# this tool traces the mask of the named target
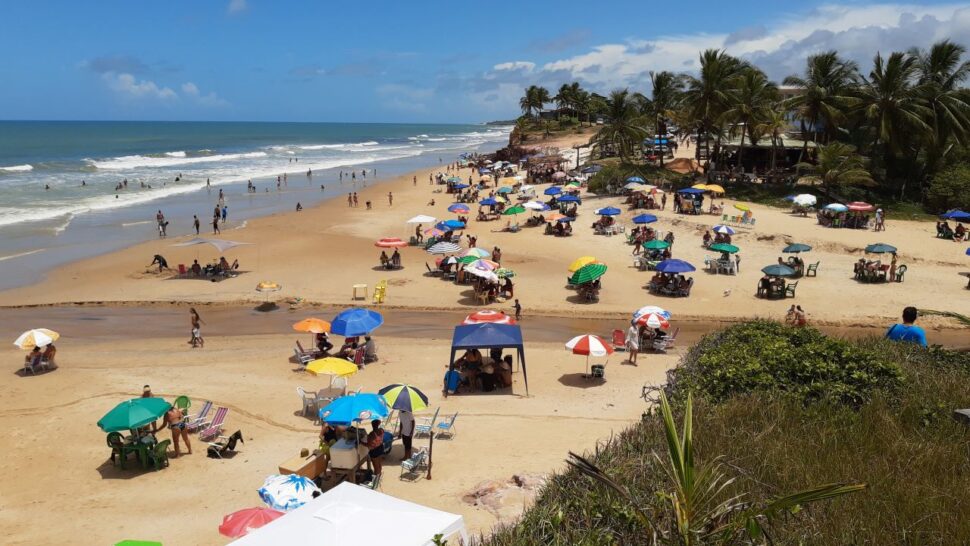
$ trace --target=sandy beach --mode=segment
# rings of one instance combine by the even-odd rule
[[[498,521],[507,521],[527,503],[528,493],[511,488],[498,506],[474,505],[465,498],[483,483],[505,483],[515,475],[541,476],[561,468],[568,451],[586,451],[638,418],[646,407],[639,396],[642,385],[660,382],[686,346],[708,328],[749,317],[782,318],[792,302],[803,306],[811,321],[834,333],[877,334],[907,305],[970,314],[965,280],[955,274],[967,269],[963,246],[934,238],[933,223],[889,221],[886,232],[820,228],[813,219],[755,205],[756,229],[740,228],[733,242],[741,248],[741,273],[735,277],[701,272],[706,255],[700,236],[721,217],[676,215],[668,204],[655,226],[676,235],[673,255],[698,266],[690,298],[652,298],[644,288],[652,274],[635,269],[625,237],[593,235],[593,209],[613,204],[624,210],[618,221],[629,226],[632,214],[618,197],[586,196],[572,238],[557,238],[528,227],[517,233],[500,232],[506,221],[469,224],[481,248],[501,247],[504,265],[516,270],[515,291],[523,306],[530,395],[526,398],[522,373],[516,373],[512,394],[441,397],[439,390],[449,351],[451,327],[479,306],[470,289],[424,274],[434,257],[417,248],[402,249],[404,269],[387,272],[378,267],[378,237],[409,237],[414,230],[404,222],[419,213],[447,219],[451,198],[427,181],[437,167],[363,187],[344,182],[345,190],[361,196],[358,209],[339,199],[302,210],[250,220],[245,228],[225,231],[222,238],[251,244],[226,252],[228,261],[238,259],[245,274],[219,282],[171,278],[147,266],[154,254],[163,254],[172,266],[219,258],[209,246],[173,247],[188,237],[148,241],[121,251],[63,266],[33,285],[0,293],[0,327],[12,339],[26,327],[51,326],[61,331],[57,370],[34,377],[8,373],[0,382],[4,402],[0,418],[6,436],[0,518],[9,545],[83,541],[102,544],[130,538],[159,540],[166,544],[223,544],[217,529],[223,514],[261,504],[255,491],[282,461],[315,444],[318,427],[302,414],[296,388],[320,389],[326,380],[301,373],[289,359],[295,339],[309,340],[285,326],[308,316],[330,317],[333,309],[372,303],[351,298],[353,284],[388,281],[387,326],[377,331],[381,360],[350,378],[350,386],[372,392],[392,382],[407,382],[423,389],[443,415],[459,412],[457,437],[435,442],[433,480],[398,481],[399,444],[386,464],[385,493],[463,515],[471,532],[485,532]],[[242,430],[245,441],[236,457],[221,462],[205,458],[203,444],[162,472],[120,471],[108,461],[104,435],[93,423],[120,400],[138,395],[145,383],[166,400],[185,393],[197,409],[206,399],[231,409],[226,431]],[[632,311],[650,303],[667,308],[686,331],[670,354],[643,354],[637,366],[626,364],[622,353],[611,356],[603,384],[583,379],[584,360],[563,350],[563,342],[588,328],[605,335],[622,324]],[[762,266],[774,263],[789,241],[812,245],[805,262],[821,261],[818,277],[800,280],[795,300],[766,301],[753,297]],[[868,243],[886,242],[899,248],[900,263],[908,266],[905,282],[869,286],[852,280],[852,266]],[[581,255],[593,255],[609,265],[598,304],[580,303],[565,285],[567,264]],[[929,316],[922,320],[931,343],[966,344],[965,335],[954,322]],[[268,297],[254,291],[258,281],[281,283],[274,300],[300,299],[299,305],[261,314],[251,310]],[[200,304],[206,325],[204,350],[188,348],[188,304]],[[576,135],[538,144],[568,147],[589,137]],[[10,346],[0,352],[8,363],[20,363],[23,353]],[[509,310],[510,301],[492,307]]]

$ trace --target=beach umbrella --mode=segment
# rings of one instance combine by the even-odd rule
[[[566,172],[560,171],[556,171],[552,176],[552,178],[556,180],[560,180],[565,178],[568,176]]]
[[[668,259],[660,262],[655,268],[658,272],[665,273],[683,273],[696,271],[696,267],[685,261],[677,259]]]
[[[193,239],[180,243],[172,245],[173,246],[182,247],[203,244],[208,244],[214,247],[221,252],[224,252],[237,246],[249,245],[254,243],[232,241],[217,239],[193,238]]]
[[[806,252],[811,251],[812,247],[808,245],[799,243],[792,243],[784,248],[782,251],[784,253],[795,253]]]
[[[897,252],[897,248],[891,245],[885,244],[883,243],[869,244],[865,249],[865,253],[893,253]]]
[[[787,265],[779,264],[772,264],[762,268],[762,272],[769,276],[784,277],[795,275],[795,270]]]
[[[354,422],[383,418],[387,416],[389,412],[384,397],[371,393],[360,393],[339,397],[319,410],[318,414],[321,421],[331,424],[339,424],[348,425]]]
[[[970,222],[970,213],[959,210],[954,209],[947,212],[940,216],[942,219],[946,219],[953,220],[960,222]]]
[[[376,311],[360,308],[349,308],[337,314],[331,322],[332,332],[345,337],[354,337],[368,334],[382,325],[384,321],[382,315]]]
[[[568,268],[568,272],[575,272],[587,265],[592,263],[596,263],[597,259],[592,256],[583,256],[578,258],[571,263]]]
[[[516,322],[512,317],[502,312],[488,309],[484,309],[468,315],[461,324],[465,325],[485,323],[504,324],[515,324]]]
[[[535,189],[533,185],[522,185],[520,188],[520,193],[526,193],[531,192]],[[525,177],[515,177],[517,178],[513,178],[513,180],[517,181]]]
[[[377,392],[383,396],[386,403],[394,410],[414,412],[428,408],[428,397],[418,389],[412,386],[404,384],[392,384],[381,389]]]
[[[637,182],[630,182],[624,185],[624,189],[631,190],[635,190],[641,187],[641,184]]]
[[[564,216],[562,217],[557,219],[556,221],[560,223],[568,223],[573,222],[574,218],[568,216]]]
[[[329,375],[347,377],[355,374],[358,370],[358,366],[352,362],[345,359],[333,357],[327,357],[322,359],[314,360],[307,364],[305,370],[314,375]]]
[[[573,195],[564,195],[562,196],[557,198],[558,201],[563,202],[581,202],[581,200],[579,196]]]
[[[706,191],[709,191],[713,193],[725,193],[725,191],[723,187],[719,185],[715,184],[710,184],[705,186]]]
[[[44,347],[59,339],[59,333],[45,328],[38,328],[29,330],[23,333],[14,341],[14,345],[25,350],[31,350],[35,347]]]
[[[514,270],[507,268],[500,268],[495,271],[496,275],[501,279],[507,278],[511,278],[516,276],[516,272]]]
[[[663,240],[658,239],[654,239],[646,242],[642,245],[644,249],[655,250],[661,250],[666,249],[670,247],[670,243]]]
[[[577,189],[581,187],[583,185],[578,181],[571,181],[565,184],[565,188],[570,188]]]
[[[716,233],[731,235],[733,235],[736,233],[734,229],[729,226],[723,225],[715,225],[712,230]]]
[[[272,475],[265,479],[263,486],[258,491],[260,498],[271,508],[285,512],[298,508],[313,499],[313,492],[321,493],[321,491],[310,478],[295,474],[287,475]]]
[[[465,265],[470,264],[482,258],[476,256],[462,256],[456,259],[452,257],[447,258],[441,262],[445,264],[452,263],[459,263]]]
[[[539,212],[551,210],[550,206],[544,203],[536,201],[529,201],[522,205],[524,207],[527,209],[537,211]]]
[[[817,197],[813,195],[809,194],[800,194],[792,197],[791,201],[792,200],[794,204],[804,207],[814,206],[817,202]]]
[[[589,334],[573,337],[565,345],[566,349],[577,355],[586,355],[587,374],[589,366],[589,356],[608,356],[614,352],[611,344],[599,336]]]
[[[405,223],[410,224],[430,224],[435,222],[436,218],[431,216],[425,215],[419,215],[410,219]]]
[[[636,311],[633,315],[633,319],[635,320],[644,315],[650,314],[654,314],[659,315],[668,320],[671,318],[671,313],[663,308],[656,306],[644,306]]]
[[[548,222],[555,222],[561,219],[566,218],[568,218],[566,216],[557,212],[552,212],[554,213],[547,214],[544,219]]]
[[[436,243],[426,250],[431,254],[436,254],[440,255],[458,253],[463,249],[458,244],[445,241]]]
[[[847,207],[849,211],[858,212],[866,212],[874,210],[876,208],[869,203],[857,201],[848,203]]]
[[[966,252],[967,255],[970,256],[970,248],[969,246]]]
[[[502,215],[515,215],[520,214],[526,212],[526,209],[520,205],[516,205],[502,211]]]
[[[696,184],[690,187],[694,188],[692,189],[708,190],[708,186],[706,184],[700,183],[702,184]]]
[[[439,229],[448,230],[452,230],[461,229],[465,228],[465,223],[458,220],[451,219],[440,222],[436,225]]]
[[[502,194],[513,193],[514,189],[508,186],[504,186],[497,189],[496,192]]]
[[[401,248],[409,246],[409,243],[403,241],[399,238],[382,238],[375,242],[375,247],[388,248]]]
[[[503,204],[508,203],[508,199],[502,195],[501,194],[497,194],[492,198],[499,204]]]
[[[472,247],[465,251],[461,256],[464,257],[474,256],[476,258],[488,258],[491,256],[490,252],[483,248],[477,247]]]
[[[634,176],[627,177],[626,182],[640,183],[639,184],[645,183],[645,180],[639,176],[634,175]]]
[[[584,174],[594,174],[599,172],[604,168],[600,165],[593,165],[583,168],[581,172]]]
[[[573,273],[569,280],[570,284],[577,285],[593,282],[603,276],[607,270],[607,265],[600,263],[591,263],[582,267]]]
[[[733,205],[735,209],[745,212],[749,212],[750,211],[750,207],[746,204],[737,203]]]
[[[173,406],[162,398],[150,397],[148,398],[136,398],[120,403],[102,417],[96,424],[105,432],[116,432],[137,429],[156,421]]]
[[[552,187],[548,188],[543,192],[545,195],[552,196],[558,195],[562,193],[562,189],[556,186]]]
[[[239,538],[251,532],[284,515],[281,511],[260,507],[240,510],[224,516],[223,522],[219,527],[220,534],[230,538]]]
[[[485,259],[477,259],[468,265],[468,267],[488,271],[494,271],[499,268],[499,264],[493,261]]]
[[[496,198],[490,197],[479,201],[479,205],[484,206],[494,206],[500,203],[495,199]]]
[[[639,326],[645,326],[651,328],[669,328],[670,325],[668,319],[662,315],[657,313],[646,313],[639,316],[634,319],[635,324]]]
[[[261,292],[273,292],[280,291],[282,288],[281,284],[271,281],[260,281],[256,287],[256,291]]]
[[[698,189],[692,188],[686,188],[684,189],[678,190],[678,193],[681,193],[695,195],[703,194],[705,190]]]
[[[486,280],[492,282],[498,282],[498,277],[496,273],[492,271],[484,269],[467,266],[463,269],[466,273]]]
[[[622,211],[620,209],[610,206],[612,207],[606,207],[595,210],[594,213],[598,215],[605,216],[613,216],[621,214]]]
[[[440,229],[436,227],[432,227],[425,230],[424,229],[424,234],[427,235],[434,237],[438,237],[444,235],[445,232]]]
[[[324,320],[310,317],[293,324],[293,329],[296,331],[318,334],[316,333],[329,333],[331,330],[331,324]]]
[[[453,189],[457,190],[461,190],[469,188],[470,186],[469,184],[459,183],[453,185]]]
[[[450,212],[455,213],[465,214],[471,211],[467,204],[460,203],[456,203],[449,206],[447,210]]]
[[[457,258],[454,256],[449,256],[443,259],[439,262],[444,265],[452,265],[457,263],[461,263],[466,258]],[[477,258],[471,259],[468,263],[477,260]]]
[[[836,212],[847,212],[849,208],[845,205],[837,203],[832,203],[824,207],[824,208],[831,211]]]
[[[459,183],[463,181],[463,179],[457,176],[452,176],[448,178],[447,177],[447,182],[455,183]]]
[[[731,254],[736,253],[740,250],[737,246],[731,244],[723,243],[716,243],[708,247],[714,251],[723,252]]]
[[[641,214],[634,217],[632,220],[634,224],[647,224],[652,223],[657,221],[657,216],[650,214]]]

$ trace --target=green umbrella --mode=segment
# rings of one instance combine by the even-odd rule
[[[505,215],[515,215],[527,212],[523,206],[519,205],[514,206],[504,210],[502,214]]]
[[[794,243],[785,247],[782,251],[784,253],[794,253],[807,252],[812,250],[812,247],[808,245],[799,243]]]
[[[514,270],[506,268],[499,268],[495,272],[499,278],[510,278],[515,276],[516,274]]]
[[[898,250],[894,246],[882,243],[878,243],[869,245],[865,248],[865,252],[870,253],[894,253]]]
[[[670,243],[663,240],[656,239],[648,241],[643,244],[643,248],[653,250],[661,250],[666,249],[670,247]]]
[[[471,255],[458,258],[457,262],[463,265],[467,265],[472,263],[480,259],[478,256]]]
[[[97,424],[104,432],[115,432],[136,429],[144,426],[157,420],[173,406],[163,398],[138,398],[129,400],[119,404],[100,419]]]
[[[592,282],[604,275],[607,269],[607,265],[600,263],[592,263],[582,267],[574,273],[570,279],[570,284],[577,285]]]
[[[711,251],[712,250],[731,254],[736,253],[740,250],[737,246],[725,243],[716,243],[710,246]]]

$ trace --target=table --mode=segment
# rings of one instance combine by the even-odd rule
[[[354,300],[358,299],[358,290],[363,290],[363,297],[362,299],[366,300],[368,296],[368,284],[352,284],[353,292],[352,299]]]
[[[280,464],[278,468],[280,474],[297,474],[311,479],[315,479],[325,473],[327,469],[329,461],[329,455],[322,453],[315,452],[310,455],[305,457],[299,455],[295,456]]]
[[[368,450],[365,445],[361,444],[342,438],[330,447],[330,460],[331,466],[334,472],[344,474],[352,483],[356,483],[356,470],[365,463],[369,464]]]
[[[125,470],[125,461],[129,453],[136,453],[139,460],[143,468],[148,468],[148,452],[157,444],[157,440],[151,436],[146,435],[139,437],[130,436],[126,438],[124,444],[121,448],[121,468]]]

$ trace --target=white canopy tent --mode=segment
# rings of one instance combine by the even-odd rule
[[[205,244],[210,244],[221,252],[224,252],[235,247],[245,245],[249,245],[253,243],[231,241],[219,239],[194,238],[187,241],[173,245],[171,246],[181,247]]]
[[[238,546],[275,546],[283,544],[298,544],[302,546],[422,546],[431,545],[434,535],[442,534],[444,539],[459,538],[468,544],[468,538],[462,516],[437,510],[403,500],[347,482],[343,482],[320,496],[231,544]]]
[[[437,220],[435,217],[427,215],[418,215],[408,220],[406,223],[411,224],[428,224],[433,223]]]

